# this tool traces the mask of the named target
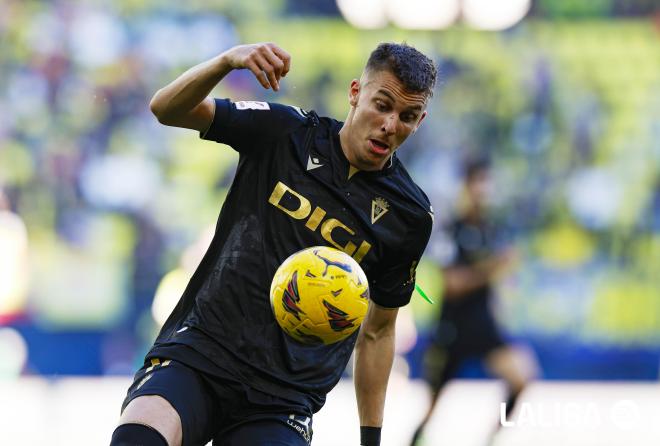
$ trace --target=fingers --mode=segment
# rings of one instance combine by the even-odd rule
[[[262,69],[257,63],[252,60],[248,60],[245,65],[250,71],[252,71],[255,76],[262,86],[266,89],[270,88],[270,84],[267,78]]]
[[[259,44],[253,46],[249,54],[245,60],[244,66],[252,71],[257,79],[264,88],[271,88],[275,91],[279,91],[280,86],[279,83],[280,79],[286,75],[290,68],[290,55],[276,45],[271,43]]]
[[[281,70],[283,66],[282,62],[273,55],[266,52],[263,54],[257,54],[255,57],[255,61],[265,74],[268,80],[270,85],[274,91],[279,91],[279,81]]]
[[[273,44],[270,48],[273,53],[282,61],[283,67],[280,75],[284,78],[290,69],[290,64],[291,58],[290,54],[276,45]]]

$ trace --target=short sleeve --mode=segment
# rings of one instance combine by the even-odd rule
[[[392,253],[393,262],[381,270],[378,275],[371,283],[370,294],[372,300],[378,305],[388,308],[397,308],[408,304],[414,290],[416,269],[428,242],[432,229],[432,219],[428,216],[424,216],[405,238],[397,251]]]
[[[216,99],[214,118],[209,128],[199,136],[203,139],[213,141],[229,145],[237,151],[243,153],[263,149],[263,146],[293,131],[307,122],[307,112],[297,107],[273,103],[254,101],[245,101],[233,102],[228,99]]]

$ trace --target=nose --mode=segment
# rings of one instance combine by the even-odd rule
[[[391,114],[386,117],[385,118],[380,129],[388,135],[391,135],[395,133],[397,122],[397,118],[395,114]]]

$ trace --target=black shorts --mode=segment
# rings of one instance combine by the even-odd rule
[[[425,353],[423,366],[425,378],[436,393],[449,379],[456,375],[465,360],[475,358],[483,360],[487,354],[506,344],[491,313],[485,305],[471,308],[467,311],[445,311],[438,324],[436,332],[429,347]]]
[[[145,361],[145,365],[136,373],[122,406],[122,412],[129,402],[138,396],[155,395],[163,397],[174,407],[181,419],[183,434],[183,446],[205,445],[213,439],[213,446],[306,446],[310,444],[312,435],[311,415],[305,408],[297,406],[288,401],[257,391],[242,383],[228,379],[212,376],[176,361],[162,358],[150,358]]]

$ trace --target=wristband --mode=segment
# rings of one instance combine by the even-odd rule
[[[379,446],[381,437],[381,427],[361,426],[360,429],[360,446]]]

